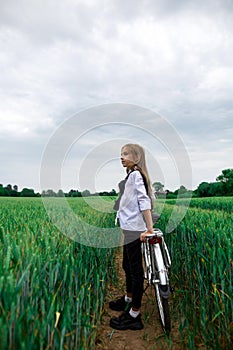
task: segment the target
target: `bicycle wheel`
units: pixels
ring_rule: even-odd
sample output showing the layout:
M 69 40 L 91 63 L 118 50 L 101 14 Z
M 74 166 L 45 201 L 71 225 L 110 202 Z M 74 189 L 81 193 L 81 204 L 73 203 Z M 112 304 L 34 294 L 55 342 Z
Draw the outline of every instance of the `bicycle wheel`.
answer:
M 169 305 L 168 298 L 164 298 L 161 296 L 158 283 L 154 283 L 153 286 L 154 286 L 156 302 L 157 304 L 159 315 L 161 324 L 163 329 L 166 334 L 169 334 L 171 329 L 171 325 L 170 310 Z

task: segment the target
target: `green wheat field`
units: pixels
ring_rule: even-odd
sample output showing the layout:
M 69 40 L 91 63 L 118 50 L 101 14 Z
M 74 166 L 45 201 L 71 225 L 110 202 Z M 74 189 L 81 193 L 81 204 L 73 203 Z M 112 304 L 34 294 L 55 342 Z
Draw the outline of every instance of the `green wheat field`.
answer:
M 94 349 L 98 328 L 101 320 L 106 291 L 106 287 L 109 282 L 118 284 L 114 264 L 114 258 L 120 248 L 97 248 L 83 245 L 70 239 L 61 233 L 48 216 L 41 198 L 6 198 L 0 197 L 0 349 Z M 164 235 L 172 257 L 171 283 L 175 290 L 171 307 L 172 322 L 176 320 L 183 342 L 184 349 L 221 349 L 230 349 L 233 341 L 233 293 L 232 289 L 233 253 L 233 197 L 219 198 L 192 199 L 184 218 L 172 232 Z M 69 198 L 68 202 L 73 211 L 94 227 L 114 227 L 115 213 L 95 210 L 82 198 Z M 158 227 L 164 230 L 173 210 L 178 211 L 188 203 L 181 199 L 177 203 L 173 200 L 167 200 L 165 204 L 157 201 L 155 211 L 162 205 L 163 207 Z M 114 200 L 106 197 L 106 203 L 112 206 Z M 95 204 L 98 199 L 93 197 Z

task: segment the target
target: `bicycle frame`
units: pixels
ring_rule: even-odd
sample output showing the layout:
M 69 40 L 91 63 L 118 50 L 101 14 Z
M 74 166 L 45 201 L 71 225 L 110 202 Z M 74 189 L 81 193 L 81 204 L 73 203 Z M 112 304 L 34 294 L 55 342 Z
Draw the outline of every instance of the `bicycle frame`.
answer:
M 160 318 L 162 326 L 165 332 L 169 334 L 171 328 L 171 324 L 169 306 L 168 299 L 171 293 L 172 289 L 171 290 L 168 274 L 168 270 L 171 265 L 171 261 L 170 257 L 165 241 L 163 237 L 163 233 L 160 229 L 155 229 L 153 234 L 147 235 L 144 242 L 142 244 L 142 253 L 144 258 L 145 266 L 145 278 L 147 281 L 147 285 L 144 291 L 151 285 L 153 285 L 155 290 L 155 295 L 157 303 Z
M 147 236 L 145 242 L 142 243 L 142 251 L 145 261 L 146 269 L 145 273 L 145 277 L 147 280 L 149 285 L 156 283 L 163 285 L 169 285 L 168 269 L 171 267 L 171 261 L 169 253 L 165 242 L 163 237 L 163 233 L 160 229 L 155 229 L 153 233 Z

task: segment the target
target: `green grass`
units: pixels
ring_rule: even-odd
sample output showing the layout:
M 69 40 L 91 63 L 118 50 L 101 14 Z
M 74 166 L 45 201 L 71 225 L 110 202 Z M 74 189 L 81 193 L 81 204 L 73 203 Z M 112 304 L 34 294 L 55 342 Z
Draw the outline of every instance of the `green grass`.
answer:
M 223 210 L 229 213 L 233 213 L 233 198 L 231 197 L 208 197 L 206 198 L 192 198 L 191 201 L 186 199 L 178 199 L 176 202 L 176 199 L 170 199 L 166 200 L 166 204 L 170 204 L 172 205 L 176 204 L 178 206 L 183 205 L 187 205 L 191 207 L 202 209 L 208 209 L 212 210 L 214 209 L 219 210 Z
M 173 313 L 179 315 L 180 329 L 182 334 L 187 348 L 192 349 L 196 349 L 200 344 L 204 345 L 206 349 L 230 349 L 232 344 L 233 336 L 233 312 L 232 285 L 233 251 L 232 247 L 233 237 L 233 217 L 229 209 L 232 204 L 232 198 L 214 198 L 206 202 L 202 199 L 195 199 L 182 221 L 177 227 L 175 231 L 165 236 L 167 242 L 172 256 L 172 267 L 171 272 L 172 282 L 175 286 L 175 300 Z M 160 227 L 164 230 L 172 210 L 179 210 L 180 203 L 174 207 L 170 205 L 165 206 L 160 222 Z M 216 209 L 209 209 L 211 203 L 211 207 Z M 208 209 L 202 209 L 204 206 Z
M 90 197 L 90 198 L 72 198 L 68 200 L 69 205 L 66 209 L 58 198 L 51 200 L 48 208 L 49 218 L 40 198 L 0 198 L 0 349 L 94 349 L 97 328 L 101 319 L 102 309 L 106 291 L 106 285 L 110 278 L 115 279 L 114 260 L 115 248 L 102 249 L 79 244 L 88 241 L 97 246 L 107 239 L 110 248 L 112 236 L 108 234 L 114 226 L 114 215 L 111 211 L 112 204 L 111 199 Z M 177 321 L 183 338 L 183 348 L 194 349 L 201 347 L 207 349 L 231 349 L 233 328 L 232 270 L 233 266 L 233 234 L 232 197 L 222 198 L 192 199 L 184 218 L 172 233 L 164 234 L 172 257 L 171 279 L 175 289 L 171 317 Z M 172 212 L 180 211 L 185 202 L 182 200 L 166 202 L 158 225 L 164 232 Z M 155 211 L 165 204 L 157 200 Z M 61 232 L 53 223 L 53 219 L 60 223 Z M 76 242 L 69 238 L 69 234 L 79 237 Z M 103 237 L 98 234 L 107 229 Z
M 23 198 L 19 199 L 1 198 L 0 203 L 0 224 L 0 349 L 92 349 L 94 344 L 97 326 L 100 321 L 106 286 L 109 279 L 114 277 L 113 249 L 101 249 L 85 246 L 71 240 L 64 235 L 56 228 L 48 217 L 41 200 L 36 198 L 32 199 Z M 70 202 L 74 209 L 81 213 L 86 204 L 80 197 Z M 106 226 L 114 219 L 112 213 L 107 216 L 103 217 L 101 223 Z M 96 216 L 89 213 L 96 225 Z M 56 316 L 60 318 L 55 328 Z

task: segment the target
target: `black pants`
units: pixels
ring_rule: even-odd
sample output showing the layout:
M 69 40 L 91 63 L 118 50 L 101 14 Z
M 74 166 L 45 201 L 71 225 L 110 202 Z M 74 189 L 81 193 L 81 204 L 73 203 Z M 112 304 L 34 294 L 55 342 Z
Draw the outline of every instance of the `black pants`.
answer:
M 144 273 L 142 263 L 141 241 L 138 237 L 137 239 L 128 243 L 124 244 L 123 249 L 123 268 L 125 272 L 126 276 L 126 289 L 127 293 L 132 293 L 132 307 L 138 309 L 141 307 L 141 303 L 143 292 Z M 125 242 L 127 242 L 127 231 L 123 231 L 125 236 Z

